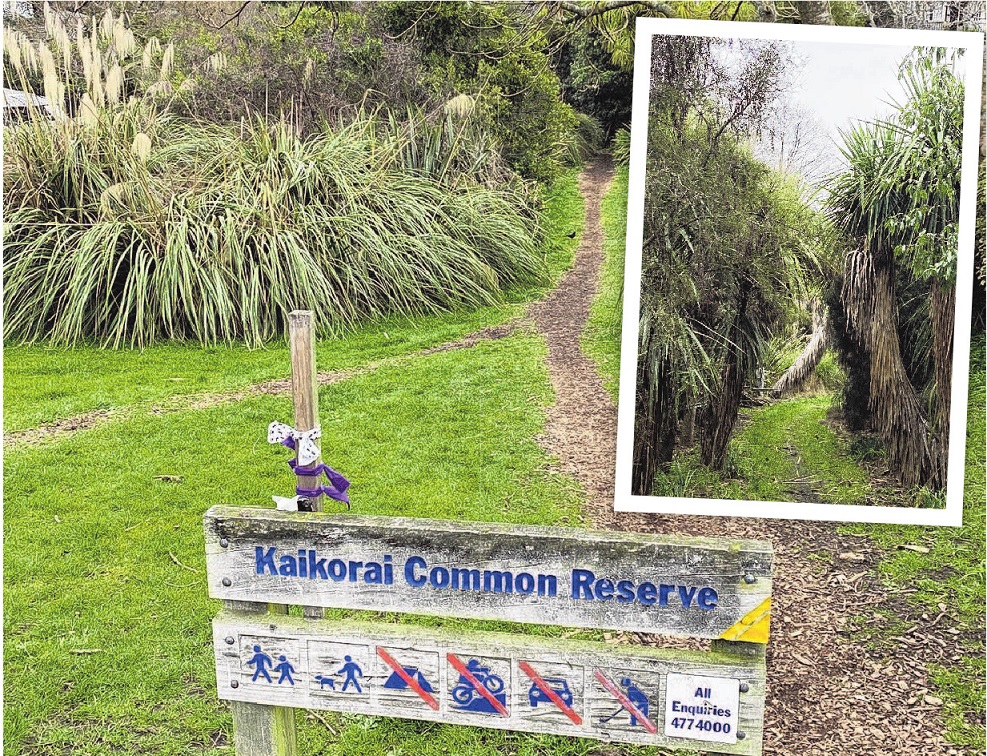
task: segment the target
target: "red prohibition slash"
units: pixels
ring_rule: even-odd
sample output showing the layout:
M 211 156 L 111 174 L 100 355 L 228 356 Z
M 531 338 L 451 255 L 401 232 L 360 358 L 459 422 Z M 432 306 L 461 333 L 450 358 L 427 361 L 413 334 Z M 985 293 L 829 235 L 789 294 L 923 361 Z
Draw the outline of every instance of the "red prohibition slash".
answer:
M 545 681 L 534 669 L 528 662 L 523 660 L 519 662 L 519 667 L 548 698 L 576 725 L 582 725 L 582 717 L 567 704 L 561 698 Z
M 439 710 L 439 704 L 432 695 L 425 691 L 419 683 L 410 675 L 403 668 L 383 647 L 377 646 L 377 653 L 386 664 L 392 668 L 407 685 L 435 711 Z
M 486 688 L 473 674 L 460 659 L 450 652 L 447 652 L 447 659 L 460 674 L 467 679 L 475 690 L 480 694 L 504 717 L 509 717 L 508 711 Z
M 631 713 L 645 728 L 650 734 L 657 734 L 657 727 L 646 717 L 641 712 L 613 682 L 603 674 L 601 670 L 595 668 L 594 675 L 603 687 L 615 697 L 627 711 Z

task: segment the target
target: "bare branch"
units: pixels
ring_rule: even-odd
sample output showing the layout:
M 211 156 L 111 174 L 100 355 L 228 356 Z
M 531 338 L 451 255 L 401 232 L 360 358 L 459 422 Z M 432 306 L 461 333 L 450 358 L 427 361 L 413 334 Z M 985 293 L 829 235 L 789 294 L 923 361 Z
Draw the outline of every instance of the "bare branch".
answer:
M 572 15 L 582 19 L 589 18 L 604 14 L 610 11 L 633 6 L 639 6 L 650 11 L 659 13 L 666 17 L 674 17 L 675 13 L 673 8 L 667 3 L 654 0 L 604 0 L 600 2 L 587 3 L 567 0 L 556 3 L 560 9 Z

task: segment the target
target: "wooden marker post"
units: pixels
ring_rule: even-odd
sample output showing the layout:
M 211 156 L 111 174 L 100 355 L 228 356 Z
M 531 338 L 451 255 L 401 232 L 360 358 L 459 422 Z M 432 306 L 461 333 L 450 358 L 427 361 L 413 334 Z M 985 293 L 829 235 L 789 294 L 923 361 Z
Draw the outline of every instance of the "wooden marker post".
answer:
M 233 712 L 235 751 L 237 756 L 294 756 L 297 752 L 297 738 L 293 708 L 235 701 L 230 704 Z M 292 374 L 292 387 L 294 414 L 293 423 L 295 429 L 302 432 L 318 427 L 318 390 L 315 351 L 314 317 L 312 311 L 292 311 L 289 315 L 289 338 Z M 288 615 L 288 604 L 235 601 L 225 601 L 227 610 L 240 614 L 261 615 L 265 614 Z M 307 488 L 316 488 L 319 484 L 319 477 L 298 475 L 298 485 Z M 305 606 L 304 611 L 306 618 L 321 619 L 324 615 L 324 608 Z M 312 499 L 313 511 L 323 511 L 322 497 Z M 319 465 L 320 457 L 307 467 Z
M 318 411 L 318 395 L 315 350 L 314 317 L 312 311 L 292 311 L 289 315 L 289 335 L 292 371 L 292 388 L 294 411 L 294 428 L 301 433 L 319 426 Z M 305 476 L 298 474 L 298 484 L 305 488 L 316 488 L 319 484 L 319 477 Z M 312 502 L 314 511 L 323 511 L 322 497 L 315 497 Z M 322 458 L 318 458 L 307 467 L 317 466 Z M 299 466 L 297 472 L 306 469 Z

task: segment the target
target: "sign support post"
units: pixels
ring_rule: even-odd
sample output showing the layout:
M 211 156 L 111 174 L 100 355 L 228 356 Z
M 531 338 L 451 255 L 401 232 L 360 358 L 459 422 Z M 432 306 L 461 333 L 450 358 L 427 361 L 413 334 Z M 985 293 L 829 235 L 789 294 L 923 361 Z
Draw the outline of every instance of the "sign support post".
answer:
M 233 701 L 231 707 L 233 711 L 235 751 L 238 756 L 297 756 L 297 737 L 294 708 Z M 294 427 L 301 432 L 308 431 L 318 426 L 318 390 L 316 366 L 314 316 L 312 311 L 292 311 L 289 315 L 289 338 L 292 373 L 292 389 L 294 412 Z M 285 604 L 236 601 L 228 601 L 224 602 L 227 610 L 238 614 L 257 615 L 267 614 L 287 615 L 289 607 Z M 305 606 L 304 611 L 305 617 L 313 619 L 324 618 L 324 608 Z M 318 478 L 298 475 L 299 486 L 314 488 L 318 485 Z M 312 499 L 312 511 L 323 511 L 322 496 Z M 318 465 L 321 459 L 316 459 L 311 465 Z

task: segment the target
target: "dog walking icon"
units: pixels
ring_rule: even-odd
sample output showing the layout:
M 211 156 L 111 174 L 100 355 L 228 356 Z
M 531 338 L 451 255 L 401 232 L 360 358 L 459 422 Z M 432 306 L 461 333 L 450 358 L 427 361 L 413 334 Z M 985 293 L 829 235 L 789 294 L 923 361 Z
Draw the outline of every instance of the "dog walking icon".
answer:
M 356 663 L 349 654 L 344 657 L 345 664 L 337 671 L 337 674 L 346 675 L 341 689 L 344 693 L 351 684 L 356 688 L 356 693 L 362 693 L 362 688 L 357 680 L 357 676 L 362 677 L 362 668 Z

